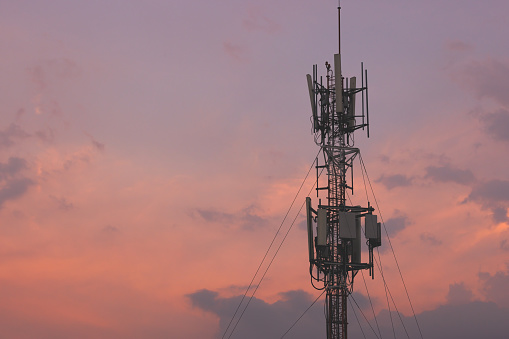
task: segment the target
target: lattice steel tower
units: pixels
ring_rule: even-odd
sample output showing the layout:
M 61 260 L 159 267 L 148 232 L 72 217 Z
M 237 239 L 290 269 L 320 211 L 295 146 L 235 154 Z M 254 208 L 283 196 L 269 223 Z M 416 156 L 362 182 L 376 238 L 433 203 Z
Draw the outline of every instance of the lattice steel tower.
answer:
M 361 86 L 357 87 L 356 77 L 344 78 L 341 72 L 341 35 L 339 29 L 339 53 L 334 55 L 334 65 L 325 62 L 327 76 L 318 78 L 316 65 L 313 66 L 313 75 L 307 75 L 312 112 L 312 122 L 315 141 L 321 148 L 322 162 L 317 157 L 317 197 L 325 197 L 326 203 L 320 198 L 316 211 L 311 204 L 311 198 L 306 198 L 310 270 L 313 286 L 318 289 L 326 289 L 326 330 L 328 339 L 347 339 L 347 298 L 353 290 L 354 279 L 359 270 L 368 269 L 370 275 L 374 277 L 373 262 L 373 248 L 381 245 L 380 225 L 368 201 L 366 207 L 347 205 L 347 190 L 353 191 L 353 170 L 354 160 L 359 154 L 359 149 L 354 147 L 354 131 L 361 129 L 366 130 L 369 138 L 369 118 L 367 72 L 361 62 Z M 364 232 L 369 260 L 366 264 L 362 262 L 362 220 L 364 220 Z M 361 93 L 362 114 L 356 115 L 356 96 Z M 327 176 L 327 186 L 320 187 L 319 177 L 322 172 Z M 340 27 L 341 10 L 338 6 L 338 26 Z

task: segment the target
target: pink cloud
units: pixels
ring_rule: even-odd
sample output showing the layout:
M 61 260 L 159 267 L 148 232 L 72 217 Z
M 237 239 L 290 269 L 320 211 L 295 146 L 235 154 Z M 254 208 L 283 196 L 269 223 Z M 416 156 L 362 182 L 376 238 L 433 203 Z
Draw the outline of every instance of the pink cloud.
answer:
M 446 50 L 447 49 L 456 52 L 466 52 L 471 51 L 475 48 L 474 47 L 467 43 L 463 41 L 457 40 L 450 40 L 445 43 Z
M 227 55 L 234 59 L 238 61 L 245 61 L 246 59 L 245 53 L 245 48 L 233 43 L 229 42 L 224 42 L 223 45 L 223 49 Z
M 248 12 L 247 18 L 243 19 L 243 25 L 247 30 L 254 31 L 262 31 L 267 33 L 272 34 L 280 30 L 281 28 L 279 24 L 265 15 L 260 8 L 251 8 Z

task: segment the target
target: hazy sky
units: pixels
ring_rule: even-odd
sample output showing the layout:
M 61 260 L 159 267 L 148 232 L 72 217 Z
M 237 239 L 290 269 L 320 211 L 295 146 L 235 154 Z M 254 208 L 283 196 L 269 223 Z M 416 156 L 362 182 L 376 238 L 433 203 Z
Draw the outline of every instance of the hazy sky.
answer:
M 208 1 L 154 0 L 48 1 L 0 0 L 0 327 L 5 338 L 220 338 L 317 152 L 311 132 L 309 100 L 305 76 L 316 62 L 322 75 L 337 49 L 337 0 Z M 342 5 L 342 55 L 344 76 L 360 76 L 360 61 L 369 69 L 371 137 L 356 136 L 384 219 L 425 338 L 505 338 L 509 329 L 509 80 L 508 1 L 361 1 L 343 0 Z M 319 294 L 309 283 L 306 234 L 302 212 L 232 338 L 279 338 Z M 386 281 L 410 336 L 419 338 L 413 316 L 386 238 L 381 253 Z M 305 338 L 324 333 L 323 302 L 319 301 L 286 337 Z M 367 284 L 382 332 L 391 337 L 390 318 L 382 280 L 379 274 Z M 354 296 L 372 323 L 373 315 L 362 280 L 357 279 Z M 367 204 L 359 165 L 355 168 L 355 202 Z M 283 227 L 285 233 L 313 183 L 310 177 Z M 362 335 L 355 317 L 350 313 L 351 332 Z M 376 337 L 358 312 L 366 337 Z M 399 315 L 392 313 L 398 332 L 403 331 Z

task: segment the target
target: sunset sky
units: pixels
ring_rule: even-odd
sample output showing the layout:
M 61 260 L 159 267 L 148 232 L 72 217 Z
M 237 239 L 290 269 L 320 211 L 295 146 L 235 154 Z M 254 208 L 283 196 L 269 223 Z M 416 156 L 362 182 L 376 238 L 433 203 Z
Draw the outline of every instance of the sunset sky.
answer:
M 337 50 L 337 0 L 226 0 L 68 1 L 0 0 L 0 330 L 2 338 L 221 338 L 239 302 L 288 209 L 318 151 L 311 132 L 309 99 L 305 76 L 317 63 L 321 75 Z M 370 138 L 361 132 L 356 136 L 379 206 L 375 213 L 383 217 L 424 338 L 507 338 L 509 313 L 509 47 L 508 0 L 355 1 L 342 0 L 342 48 L 343 76 L 360 76 L 360 61 L 369 69 Z M 314 184 L 313 170 L 276 238 L 277 247 L 295 218 L 295 223 L 231 338 L 280 338 L 320 293 L 310 285 L 304 212 L 298 210 Z M 411 338 L 421 338 L 386 237 L 379 252 L 386 280 L 401 317 L 389 311 L 381 275 L 365 280 L 375 309 L 373 313 L 362 278 L 357 278 L 354 297 L 373 327 L 375 312 L 384 338 L 392 337 L 390 314 L 401 337 L 406 337 L 400 318 Z M 322 299 L 313 306 L 285 338 L 326 338 Z M 349 319 L 352 337 L 377 338 L 357 309 L 361 328 L 351 311 Z M 358 161 L 354 171 L 355 203 L 366 205 L 366 195 Z

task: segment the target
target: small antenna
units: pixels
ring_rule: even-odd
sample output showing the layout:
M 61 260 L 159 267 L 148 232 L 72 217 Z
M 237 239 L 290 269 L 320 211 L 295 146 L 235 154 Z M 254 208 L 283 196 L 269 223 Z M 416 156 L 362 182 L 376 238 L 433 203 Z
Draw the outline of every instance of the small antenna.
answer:
M 338 0 L 338 46 L 339 48 L 338 53 L 341 54 L 341 14 L 340 16 L 341 9 L 340 0 Z

